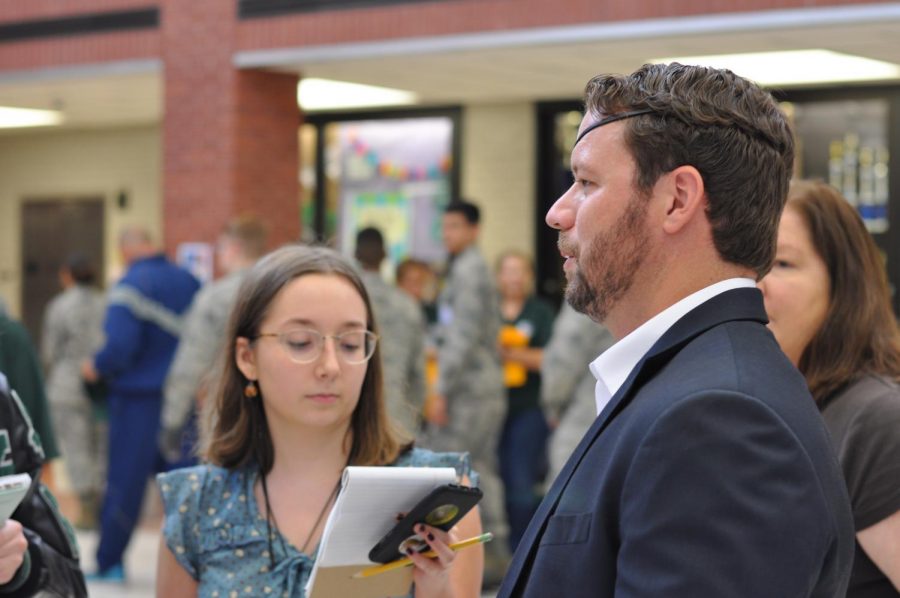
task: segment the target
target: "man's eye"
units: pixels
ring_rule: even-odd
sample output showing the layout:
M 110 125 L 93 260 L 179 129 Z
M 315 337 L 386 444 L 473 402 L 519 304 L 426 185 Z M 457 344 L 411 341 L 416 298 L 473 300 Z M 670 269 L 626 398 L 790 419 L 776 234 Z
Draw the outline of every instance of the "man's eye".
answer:
M 774 263 L 775 268 L 776 267 L 783 268 L 788 268 L 792 267 L 792 264 L 786 260 L 780 260 L 776 259 Z
M 287 339 L 287 345 L 292 349 L 303 350 L 308 348 L 312 345 L 311 341 L 303 341 L 293 340 Z

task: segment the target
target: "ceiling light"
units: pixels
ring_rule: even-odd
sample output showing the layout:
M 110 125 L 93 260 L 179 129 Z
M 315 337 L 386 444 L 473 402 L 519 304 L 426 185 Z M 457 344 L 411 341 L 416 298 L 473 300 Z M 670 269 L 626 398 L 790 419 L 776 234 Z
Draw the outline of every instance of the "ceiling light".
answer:
M 892 63 L 820 49 L 698 56 L 657 58 L 647 61 L 654 63 L 678 62 L 684 64 L 700 65 L 718 68 L 725 68 L 765 86 L 777 86 L 843 82 L 887 80 L 900 78 L 900 66 Z
M 0 106 L 0 128 L 17 128 L 58 125 L 62 122 L 63 118 L 61 113 L 57 111 L 6 107 Z
M 297 96 L 300 107 L 305 111 L 337 110 L 341 109 L 414 104 L 417 100 L 416 94 L 410 92 L 396 89 L 324 79 L 310 78 L 301 80 L 298 86 Z

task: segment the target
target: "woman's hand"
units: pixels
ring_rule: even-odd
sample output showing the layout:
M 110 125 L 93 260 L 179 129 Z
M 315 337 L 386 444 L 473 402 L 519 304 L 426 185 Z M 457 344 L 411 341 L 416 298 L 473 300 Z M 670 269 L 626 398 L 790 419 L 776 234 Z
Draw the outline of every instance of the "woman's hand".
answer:
M 435 557 L 428 557 L 409 549 L 408 555 L 415 567 L 414 571 L 415 593 L 416 598 L 452 598 L 454 594 L 450 579 L 450 572 L 457 555 L 449 546 L 453 542 L 457 541 L 454 530 L 448 532 L 423 524 L 418 524 L 414 527 L 416 534 L 424 540 L 436 555 Z

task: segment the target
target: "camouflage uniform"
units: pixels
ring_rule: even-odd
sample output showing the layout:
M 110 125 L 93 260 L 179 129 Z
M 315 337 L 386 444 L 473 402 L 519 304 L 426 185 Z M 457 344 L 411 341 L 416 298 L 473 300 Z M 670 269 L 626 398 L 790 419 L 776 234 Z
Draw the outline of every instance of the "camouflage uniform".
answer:
M 387 284 L 376 271 L 362 271 L 362 277 L 373 305 L 378 331 L 384 374 L 384 386 L 386 403 L 390 416 L 412 436 L 419 430 L 426 390 L 424 341 L 425 325 L 423 312 L 415 302 L 403 292 Z
M 550 341 L 545 347 L 541 371 L 542 379 L 542 401 L 549 417 L 559 422 L 550 439 L 549 452 L 550 469 L 547 478 L 547 485 L 551 484 L 597 415 L 595 397 L 596 380 L 588 368 L 589 364 L 608 348 L 614 344 L 615 340 L 607 329 L 565 304 L 558 315 Z
M 503 489 L 498 474 L 496 449 L 506 409 L 506 397 L 501 364 L 496 344 L 501 323 L 498 298 L 493 277 L 484 259 L 473 245 L 453 258 L 438 304 L 438 374 L 437 392 L 446 398 L 449 423 L 442 428 L 430 424 L 422 438 L 423 446 L 438 451 L 468 451 L 473 459 L 473 466 L 479 474 L 484 495 L 481 506 L 485 529 L 492 531 L 498 537 L 489 550 L 500 550 L 506 546 L 506 527 L 503 500 Z
M 73 489 L 82 497 L 101 493 L 105 480 L 107 429 L 97 416 L 94 405 L 85 390 L 80 370 L 81 362 L 91 358 L 103 343 L 103 319 L 105 311 L 105 301 L 101 292 L 88 285 L 74 285 L 55 297 L 45 311 L 42 342 L 42 356 L 47 369 L 47 394 L 55 430 L 61 442 L 66 466 Z
M 177 459 L 182 446 L 182 434 L 195 411 L 196 400 L 204 379 L 214 367 L 222 349 L 226 328 L 239 288 L 245 277 L 248 269 L 241 269 L 204 286 L 196 295 L 183 321 L 184 325 L 172 364 L 165 381 L 161 423 L 161 450 L 171 460 Z

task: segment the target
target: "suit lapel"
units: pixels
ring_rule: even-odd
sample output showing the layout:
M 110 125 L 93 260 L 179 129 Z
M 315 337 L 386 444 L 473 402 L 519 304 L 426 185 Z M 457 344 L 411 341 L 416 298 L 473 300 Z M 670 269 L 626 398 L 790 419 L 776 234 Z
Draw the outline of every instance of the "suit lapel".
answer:
M 635 392 L 651 378 L 691 340 L 709 329 L 726 322 L 741 320 L 753 320 L 762 323 L 767 322 L 760 291 L 756 289 L 742 288 L 724 292 L 705 302 L 678 320 L 651 348 L 632 370 L 626 380 L 591 425 L 557 477 L 531 521 L 521 540 L 502 584 L 498 598 L 513 595 L 524 568 L 532 559 L 547 521 L 555 509 L 574 472 L 590 448 L 614 417 L 624 409 Z

